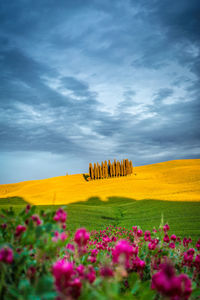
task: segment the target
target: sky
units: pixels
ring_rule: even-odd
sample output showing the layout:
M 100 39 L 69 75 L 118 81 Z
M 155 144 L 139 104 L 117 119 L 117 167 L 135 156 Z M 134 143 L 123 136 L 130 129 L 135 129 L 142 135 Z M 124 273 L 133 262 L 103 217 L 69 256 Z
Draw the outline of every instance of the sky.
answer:
M 153 0 L 114 0 L 42 0 L 0 1 L 0 158 L 0 184 L 79 173 L 84 173 L 88 171 L 89 162 L 127 158 L 132 160 L 135 166 L 177 159 L 200 158 L 200 0 L 179 0 L 175 1 Z

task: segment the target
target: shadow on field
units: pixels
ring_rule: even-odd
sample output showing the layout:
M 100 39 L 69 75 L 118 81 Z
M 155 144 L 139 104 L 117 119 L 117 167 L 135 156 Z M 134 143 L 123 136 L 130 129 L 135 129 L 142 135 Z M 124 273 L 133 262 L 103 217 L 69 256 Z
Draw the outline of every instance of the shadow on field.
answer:
M 73 203 L 71 204 L 76 205 L 84 205 L 97 206 L 104 205 L 102 206 L 109 205 L 115 205 L 130 204 L 134 202 L 136 202 L 136 200 L 131 198 L 121 197 L 114 196 L 112 197 L 108 197 L 106 201 L 101 200 L 101 198 L 97 196 L 96 196 L 88 198 L 86 201 L 81 201 Z
M 15 196 L 13 197 L 0 198 L 0 206 L 5 205 L 23 205 L 30 204 L 21 197 Z

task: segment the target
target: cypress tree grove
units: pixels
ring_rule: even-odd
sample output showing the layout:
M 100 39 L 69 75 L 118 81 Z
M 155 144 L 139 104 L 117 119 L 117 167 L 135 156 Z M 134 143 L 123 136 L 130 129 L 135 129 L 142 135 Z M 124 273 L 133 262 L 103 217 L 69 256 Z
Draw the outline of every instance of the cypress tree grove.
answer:
M 110 177 L 114 177 L 125 176 L 133 173 L 133 168 L 132 161 L 127 159 L 123 160 L 121 160 L 121 163 L 115 159 L 114 160 L 112 164 L 110 160 L 103 162 L 101 162 L 101 166 L 98 162 L 96 163 L 94 163 L 94 168 L 92 164 L 93 163 L 89 163 L 89 175 L 91 179 L 101 179 Z

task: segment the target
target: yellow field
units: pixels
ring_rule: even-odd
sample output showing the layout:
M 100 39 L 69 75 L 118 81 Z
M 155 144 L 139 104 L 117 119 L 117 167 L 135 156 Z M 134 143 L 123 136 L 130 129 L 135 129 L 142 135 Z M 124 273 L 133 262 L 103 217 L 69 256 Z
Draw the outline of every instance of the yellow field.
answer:
M 14 184 L 10 184 L 0 185 L 0 198 L 18 196 L 29 202 L 37 205 L 48 204 L 65 204 L 88 199 L 88 198 L 97 196 L 104 200 L 111 196 L 118 196 L 132 198 L 137 200 L 146 199 L 174 200 L 179 201 L 200 201 L 200 159 L 194 159 L 190 160 L 179 160 L 143 166 L 134 168 L 134 174 L 125 177 L 98 180 L 86 182 L 82 174 L 78 174 L 51 178 L 42 180 L 37 180 L 22 182 Z

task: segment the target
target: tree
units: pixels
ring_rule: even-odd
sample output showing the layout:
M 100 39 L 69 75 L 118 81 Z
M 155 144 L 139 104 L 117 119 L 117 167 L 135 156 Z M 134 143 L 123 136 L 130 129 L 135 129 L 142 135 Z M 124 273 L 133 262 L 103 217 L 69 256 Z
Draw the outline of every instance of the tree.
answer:
M 102 178 L 105 178 L 105 170 L 104 163 L 102 161 L 101 166 Z
M 89 166 L 89 175 L 91 179 L 94 179 L 94 176 L 92 163 L 90 163 Z

